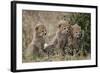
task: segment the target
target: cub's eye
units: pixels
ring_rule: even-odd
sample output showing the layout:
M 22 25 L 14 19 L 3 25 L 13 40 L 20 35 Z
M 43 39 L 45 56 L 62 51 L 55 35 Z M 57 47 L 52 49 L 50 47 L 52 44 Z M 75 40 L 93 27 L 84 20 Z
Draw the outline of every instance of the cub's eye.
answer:
M 44 32 L 43 30 L 42 32 Z
M 65 27 L 64 29 L 66 29 Z

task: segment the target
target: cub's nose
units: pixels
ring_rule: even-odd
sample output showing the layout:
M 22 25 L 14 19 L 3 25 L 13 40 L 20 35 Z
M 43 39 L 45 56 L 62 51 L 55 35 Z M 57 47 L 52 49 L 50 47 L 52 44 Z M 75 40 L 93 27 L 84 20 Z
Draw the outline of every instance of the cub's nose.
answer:
M 77 33 L 78 36 L 80 36 L 80 33 Z
M 69 32 L 67 29 L 67 34 Z
M 81 38 L 81 34 L 79 34 L 81 33 L 77 34 L 77 39 L 80 39 Z
M 66 29 L 66 33 L 70 32 L 68 31 L 70 30 Z

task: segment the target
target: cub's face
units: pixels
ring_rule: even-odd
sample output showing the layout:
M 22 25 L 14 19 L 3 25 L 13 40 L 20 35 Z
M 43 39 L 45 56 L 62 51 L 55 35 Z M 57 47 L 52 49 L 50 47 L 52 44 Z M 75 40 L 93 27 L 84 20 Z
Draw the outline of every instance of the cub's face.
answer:
M 69 25 L 68 23 L 64 21 L 59 23 L 59 27 L 58 27 L 62 34 L 68 34 L 69 32 L 70 23 Z
M 45 25 L 37 25 L 35 28 L 36 34 L 37 36 L 44 37 L 47 35 L 47 31 Z
M 72 33 L 74 38 L 79 39 L 81 36 L 81 27 L 78 25 L 76 24 L 72 26 Z

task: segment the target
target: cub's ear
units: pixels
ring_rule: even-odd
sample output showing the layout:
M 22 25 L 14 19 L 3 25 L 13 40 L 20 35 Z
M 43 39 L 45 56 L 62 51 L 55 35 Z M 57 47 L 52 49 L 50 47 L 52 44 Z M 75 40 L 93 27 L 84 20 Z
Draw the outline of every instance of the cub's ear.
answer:
M 72 30 L 74 27 L 74 25 L 71 25 Z
M 73 35 L 73 25 L 70 25 L 69 30 L 70 31 L 70 35 Z
M 73 28 L 73 25 L 70 25 L 70 29 L 72 32 Z
M 37 25 L 35 28 L 35 31 L 37 31 L 39 27 Z
M 61 26 L 61 24 L 58 24 L 58 28 L 62 27 Z
M 62 20 L 58 22 L 58 26 L 57 27 L 59 28 L 63 25 L 61 24 L 65 24 L 65 22 L 66 21 Z

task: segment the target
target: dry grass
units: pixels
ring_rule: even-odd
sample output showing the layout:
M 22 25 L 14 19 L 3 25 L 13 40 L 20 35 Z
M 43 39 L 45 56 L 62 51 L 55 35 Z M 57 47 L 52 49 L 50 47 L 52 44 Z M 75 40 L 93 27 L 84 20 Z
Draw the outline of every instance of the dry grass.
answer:
M 48 59 L 48 56 L 43 57 L 39 57 L 35 56 L 36 57 L 32 60 L 27 60 L 23 59 L 23 63 L 34 62 L 47 62 L 60 61 L 66 61 L 79 60 L 87 60 L 91 59 L 91 57 L 89 53 L 87 56 L 75 56 L 67 55 L 64 57 L 58 55 L 50 56 Z

